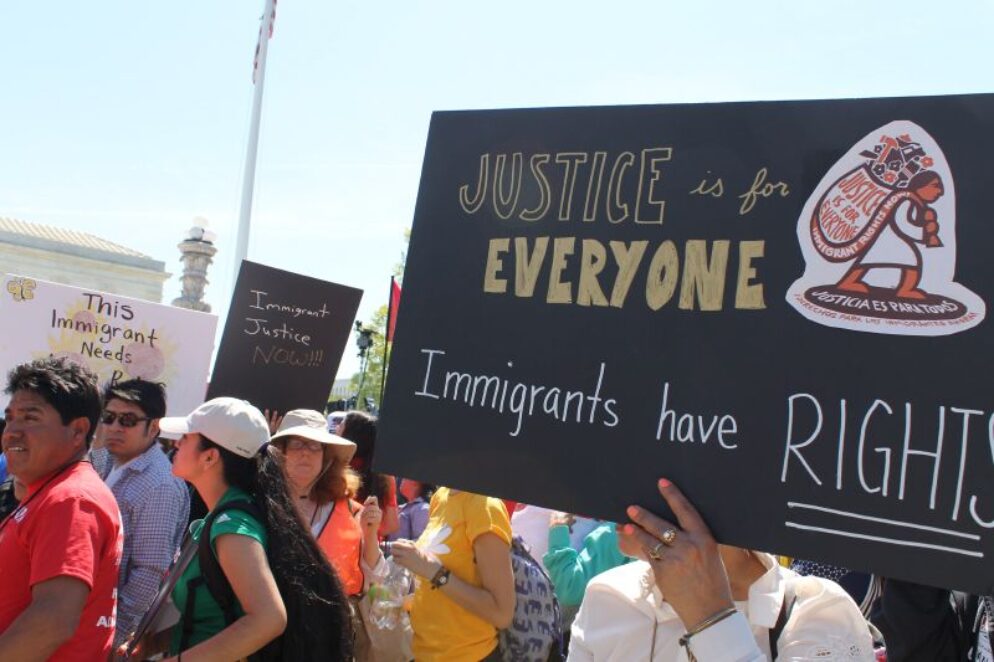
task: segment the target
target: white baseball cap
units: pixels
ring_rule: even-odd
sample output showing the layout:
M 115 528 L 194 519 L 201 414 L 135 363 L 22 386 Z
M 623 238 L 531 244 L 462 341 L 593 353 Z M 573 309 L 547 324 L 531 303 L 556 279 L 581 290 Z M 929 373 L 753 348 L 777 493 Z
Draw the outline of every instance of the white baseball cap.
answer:
M 242 457 L 249 458 L 254 457 L 269 440 L 269 427 L 266 419 L 258 409 L 246 401 L 229 397 L 218 397 L 206 402 L 198 407 L 186 417 L 166 417 L 159 420 L 160 431 L 175 434 L 199 433 L 220 446 Z

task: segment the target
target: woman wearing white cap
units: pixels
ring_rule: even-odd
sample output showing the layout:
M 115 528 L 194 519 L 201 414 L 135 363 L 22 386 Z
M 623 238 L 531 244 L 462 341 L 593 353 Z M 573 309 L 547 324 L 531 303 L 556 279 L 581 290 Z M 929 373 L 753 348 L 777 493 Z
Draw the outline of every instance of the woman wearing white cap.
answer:
M 374 570 L 382 558 L 378 545 L 377 532 L 382 516 L 376 497 L 370 497 L 361 505 L 349 498 L 348 478 L 349 462 L 356 450 L 357 444 L 327 432 L 325 417 L 317 411 L 300 409 L 287 412 L 271 441 L 286 456 L 286 471 L 297 510 L 302 520 L 309 528 L 338 574 L 348 596 L 359 596 L 364 590 L 364 564 L 367 571 Z
M 232 398 L 214 398 L 185 418 L 162 418 L 159 425 L 163 432 L 181 434 L 173 464 L 173 473 L 193 484 L 211 511 L 206 519 L 191 523 L 191 533 L 198 541 L 205 526 L 209 526 L 212 557 L 202 558 L 203 550 L 189 563 L 171 595 L 183 615 L 172 639 L 170 660 L 238 660 L 253 654 L 285 632 L 278 646 L 283 659 L 350 659 L 352 652 L 352 629 L 345 597 L 327 561 L 302 524 L 291 498 L 278 452 L 269 446 L 269 427 L 261 412 L 246 402 Z M 215 591 L 206 585 L 200 562 L 216 560 L 233 594 L 233 605 L 226 610 L 215 598 Z M 303 622 L 319 617 L 320 623 Z M 319 640 L 320 654 L 313 648 Z M 238 509 L 225 505 L 238 502 Z

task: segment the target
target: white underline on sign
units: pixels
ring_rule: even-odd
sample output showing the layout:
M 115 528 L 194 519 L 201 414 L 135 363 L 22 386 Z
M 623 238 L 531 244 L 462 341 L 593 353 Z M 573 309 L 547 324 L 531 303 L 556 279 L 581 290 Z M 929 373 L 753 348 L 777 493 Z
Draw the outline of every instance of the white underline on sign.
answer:
M 984 554 L 980 552 L 914 541 L 888 538 L 826 528 L 798 524 L 787 520 L 784 526 L 808 531 L 824 533 L 846 537 L 868 540 L 903 546 L 917 547 L 949 552 L 983 559 Z
M 973 540 L 980 541 L 980 536 L 975 534 L 970 534 L 957 531 L 913 523 L 889 519 L 840 510 L 814 505 L 795 502 L 788 502 L 788 507 L 814 510 L 858 519 L 928 531 Z

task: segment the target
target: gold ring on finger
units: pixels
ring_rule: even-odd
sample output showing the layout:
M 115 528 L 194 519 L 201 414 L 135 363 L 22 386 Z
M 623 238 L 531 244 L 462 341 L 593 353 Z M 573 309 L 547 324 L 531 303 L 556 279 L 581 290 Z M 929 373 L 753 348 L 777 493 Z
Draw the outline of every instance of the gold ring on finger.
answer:
M 675 541 L 677 537 L 677 532 L 674 528 L 669 528 L 664 531 L 661 536 L 661 543 L 667 546 L 671 546 Z
M 662 553 L 666 545 L 662 542 L 659 542 L 648 552 L 649 558 L 655 561 L 659 561 L 663 559 Z

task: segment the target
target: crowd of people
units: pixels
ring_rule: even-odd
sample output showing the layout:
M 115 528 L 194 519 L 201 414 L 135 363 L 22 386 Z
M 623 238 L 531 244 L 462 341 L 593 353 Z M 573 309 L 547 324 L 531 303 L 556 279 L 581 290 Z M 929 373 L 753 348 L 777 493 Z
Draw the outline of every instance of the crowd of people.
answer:
M 59 359 L 43 359 L 20 365 L 7 376 L 0 481 L 0 661 L 63 660 L 338 660 L 420 662 L 699 660 L 991 660 L 991 600 L 801 561 L 792 570 L 767 553 L 718 544 L 694 506 L 669 479 L 659 480 L 659 502 L 631 506 L 626 523 L 605 522 L 388 475 L 373 472 L 377 420 L 361 412 L 326 414 L 305 409 L 265 414 L 244 400 L 215 397 L 184 417 L 166 417 L 166 391 L 158 384 L 134 379 L 103 386 L 84 367 Z M 675 515 L 671 522 L 653 513 L 662 503 Z

